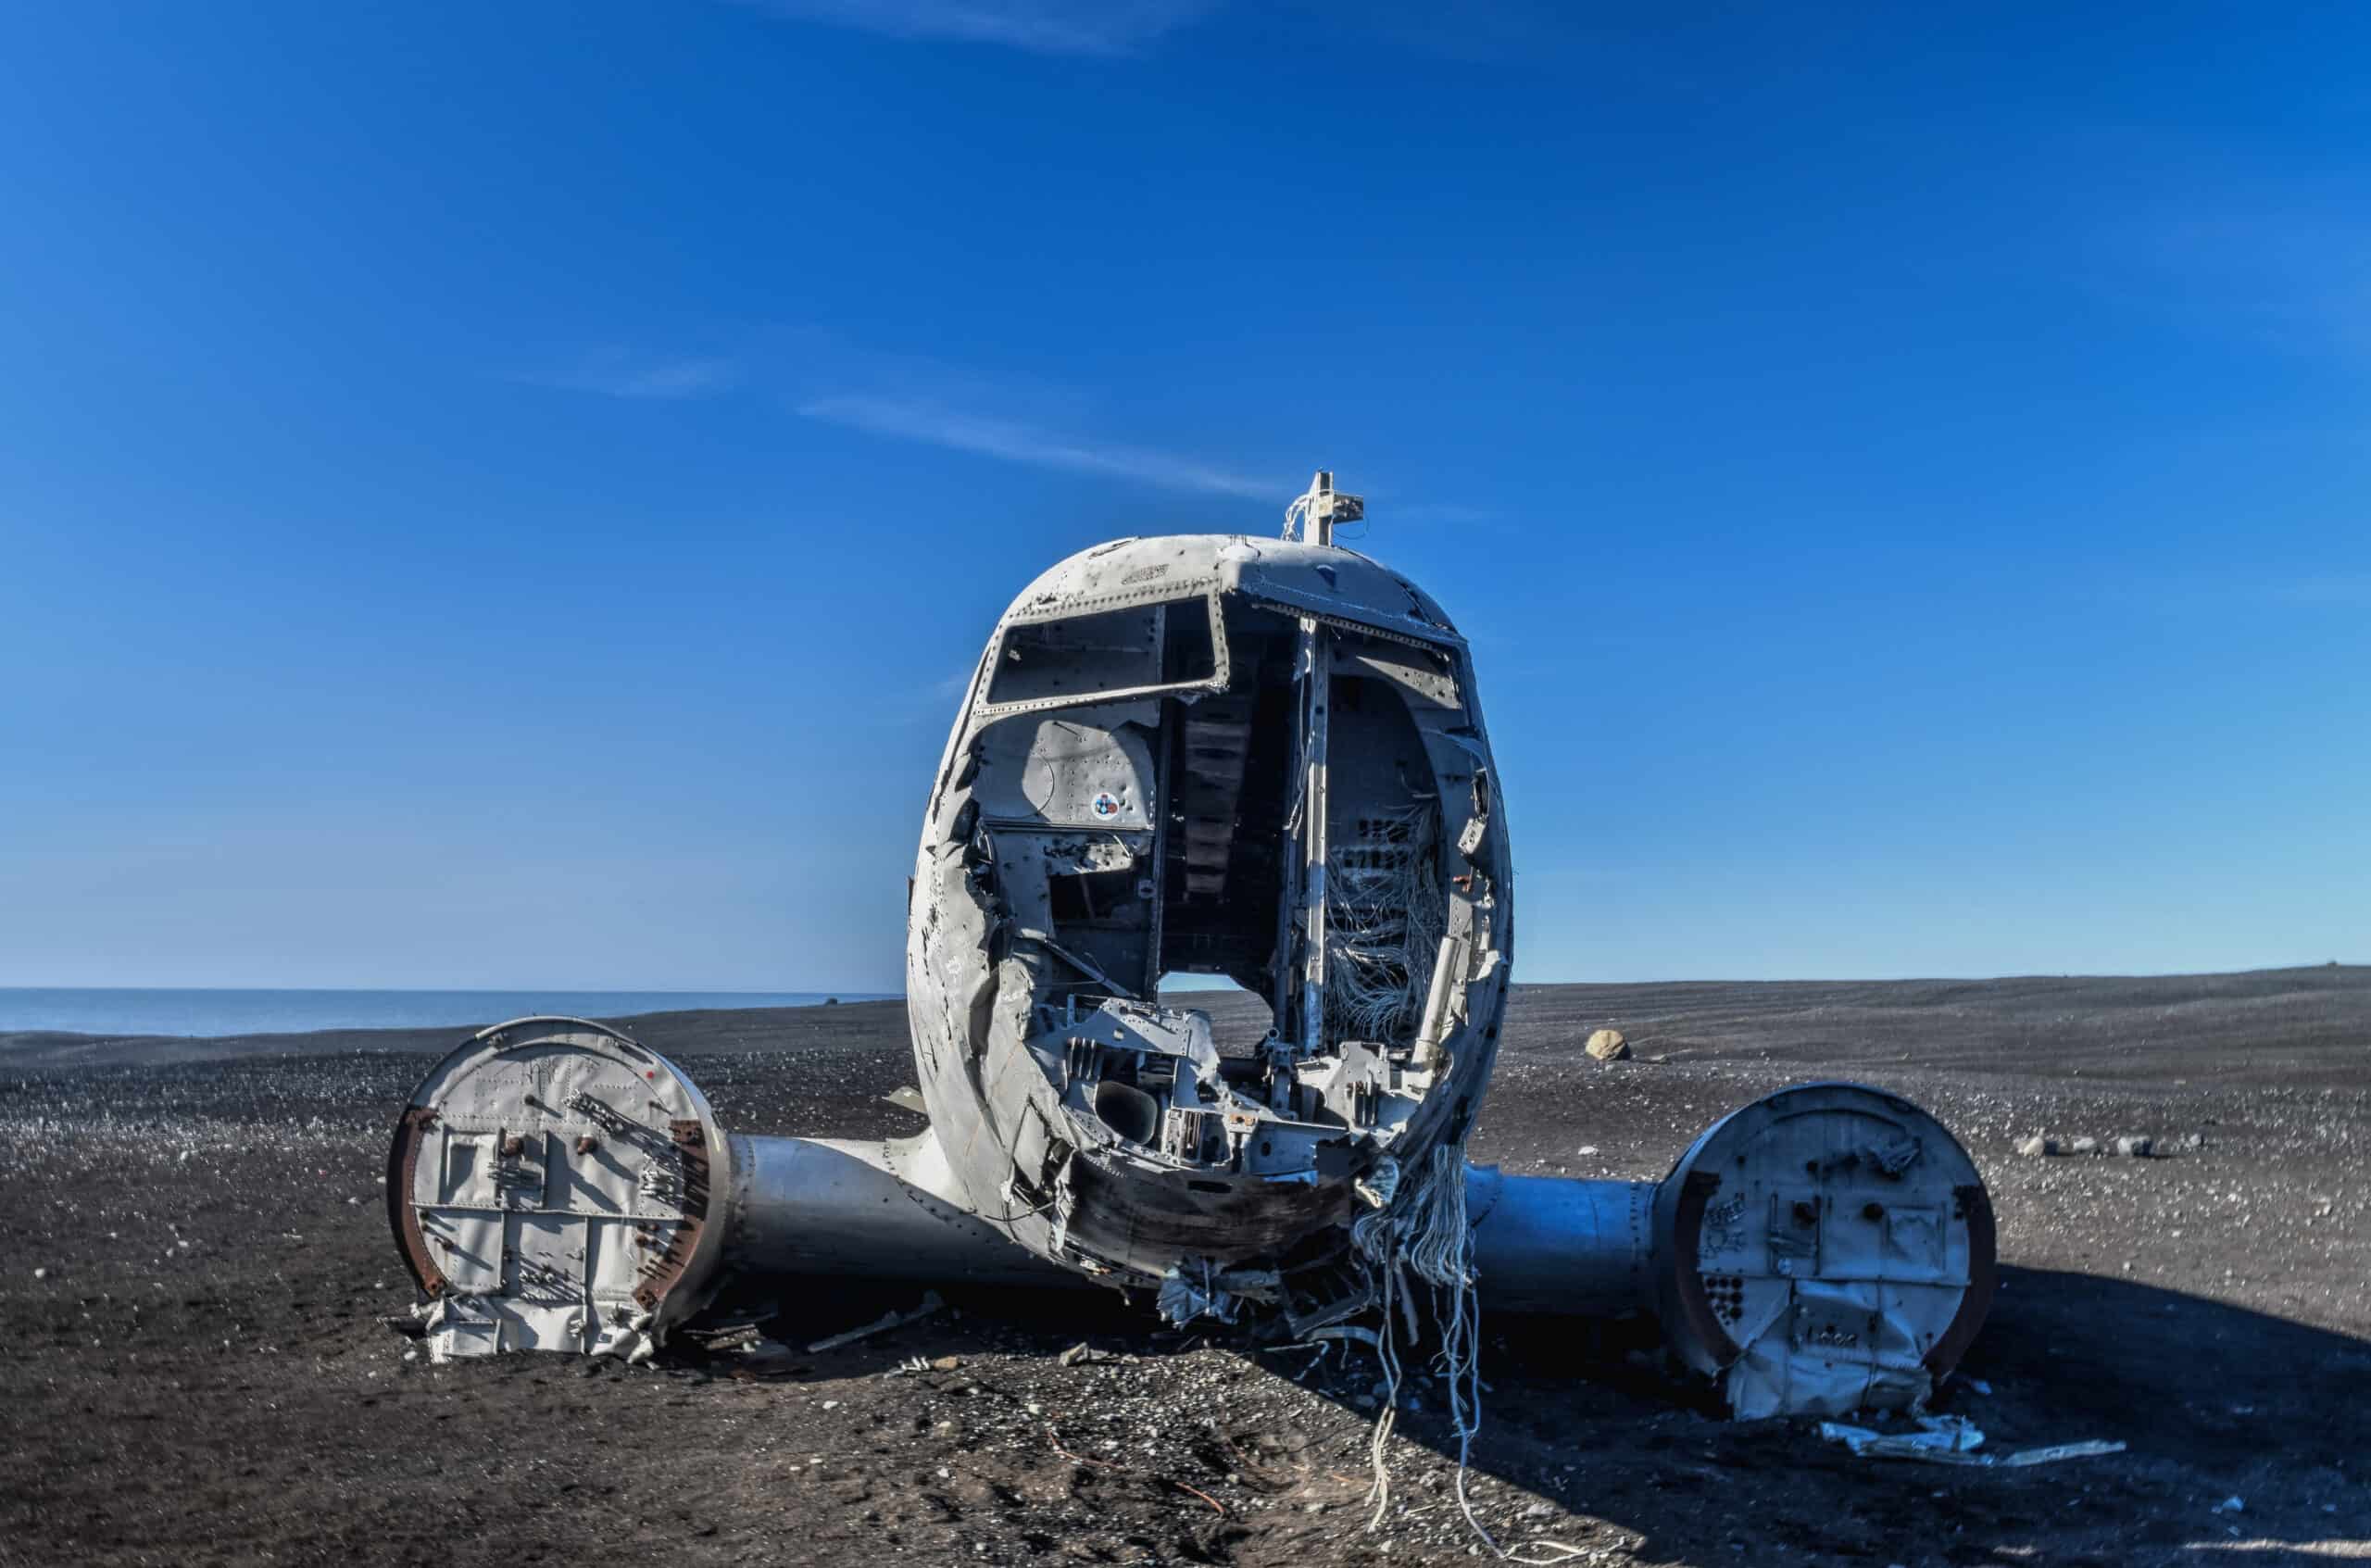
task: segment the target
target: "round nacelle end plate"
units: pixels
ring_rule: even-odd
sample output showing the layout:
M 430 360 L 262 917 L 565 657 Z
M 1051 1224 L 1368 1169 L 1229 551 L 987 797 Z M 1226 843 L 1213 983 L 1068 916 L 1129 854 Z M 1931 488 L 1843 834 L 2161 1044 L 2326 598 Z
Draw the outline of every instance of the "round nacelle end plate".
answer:
M 716 1272 L 729 1167 L 728 1145 L 706 1100 L 681 1070 L 616 1030 L 585 1020 L 538 1016 L 482 1031 L 439 1063 L 412 1093 L 390 1147 L 388 1183 L 390 1219 L 401 1253 L 432 1303 L 426 1313 L 432 1353 L 438 1358 L 531 1348 L 642 1357 L 702 1301 Z
M 1717 1122 L 1685 1153 L 1657 1191 L 1653 1232 L 1658 1305 L 1669 1343 L 1686 1364 L 1717 1380 L 1738 1418 L 1901 1407 L 1924 1399 L 1957 1361 L 1981 1324 L 1996 1285 L 1993 1214 L 1981 1178 L 1961 1145 L 1933 1117 L 1897 1095 L 1850 1084 L 1816 1084 L 1777 1092 Z

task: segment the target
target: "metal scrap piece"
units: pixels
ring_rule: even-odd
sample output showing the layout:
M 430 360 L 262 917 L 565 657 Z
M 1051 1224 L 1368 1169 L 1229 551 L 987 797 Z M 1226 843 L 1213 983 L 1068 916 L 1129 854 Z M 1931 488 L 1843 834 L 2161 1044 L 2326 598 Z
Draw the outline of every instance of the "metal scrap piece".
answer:
M 916 1308 L 905 1312 L 891 1311 L 873 1323 L 811 1343 L 808 1348 L 809 1354 L 822 1353 L 928 1318 L 943 1309 L 946 1303 L 935 1291 L 927 1291 Z

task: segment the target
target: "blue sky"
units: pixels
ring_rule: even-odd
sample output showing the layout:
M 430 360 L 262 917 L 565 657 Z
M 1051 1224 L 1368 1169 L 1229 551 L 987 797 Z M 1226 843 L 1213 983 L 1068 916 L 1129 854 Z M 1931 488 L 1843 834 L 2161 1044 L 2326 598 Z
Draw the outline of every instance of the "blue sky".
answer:
M 90 3 L 0 10 L 0 984 L 896 988 L 911 841 L 960 682 L 1004 601 L 1053 558 L 1128 532 L 1270 532 L 1315 466 L 1371 497 L 1367 548 L 1430 587 L 1473 637 L 1519 853 L 1519 979 L 2157 972 L 2371 958 L 2371 14 L 2353 7 L 1786 7 L 911 0 L 208 7 Z

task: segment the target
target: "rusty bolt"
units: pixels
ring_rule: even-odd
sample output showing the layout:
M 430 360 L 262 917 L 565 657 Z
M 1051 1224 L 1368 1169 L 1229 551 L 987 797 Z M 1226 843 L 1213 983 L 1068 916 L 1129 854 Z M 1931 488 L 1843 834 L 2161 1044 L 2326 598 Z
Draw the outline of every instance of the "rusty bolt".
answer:
M 597 1138 L 588 1134 L 580 1136 L 575 1142 L 575 1151 L 579 1156 L 592 1154 L 599 1146 Z

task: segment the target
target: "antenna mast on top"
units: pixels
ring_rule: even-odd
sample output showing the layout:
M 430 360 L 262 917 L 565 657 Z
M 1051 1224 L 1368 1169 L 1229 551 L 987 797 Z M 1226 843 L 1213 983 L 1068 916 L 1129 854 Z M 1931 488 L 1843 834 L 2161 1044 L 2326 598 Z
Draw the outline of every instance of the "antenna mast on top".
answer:
M 1332 546 L 1334 524 L 1361 520 L 1363 516 L 1363 496 L 1335 492 L 1332 470 L 1317 470 L 1309 490 L 1287 506 L 1283 538 Z

